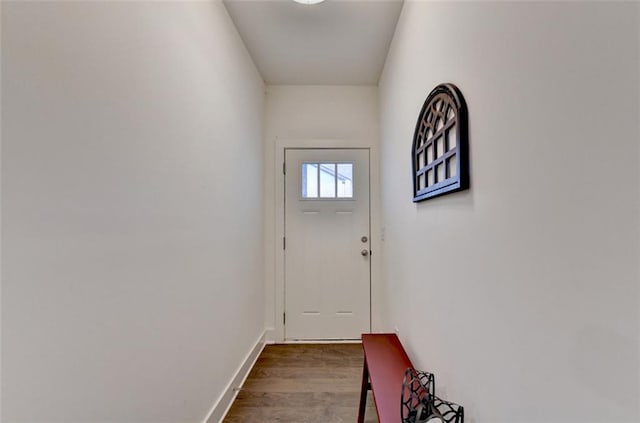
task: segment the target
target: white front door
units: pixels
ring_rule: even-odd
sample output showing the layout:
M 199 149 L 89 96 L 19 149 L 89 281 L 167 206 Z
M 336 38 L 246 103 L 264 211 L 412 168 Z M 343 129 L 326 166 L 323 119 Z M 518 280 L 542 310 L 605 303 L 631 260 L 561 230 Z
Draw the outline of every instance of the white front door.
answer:
M 285 182 L 285 340 L 359 339 L 362 333 L 370 332 L 370 256 L 369 149 L 285 149 L 286 172 Z

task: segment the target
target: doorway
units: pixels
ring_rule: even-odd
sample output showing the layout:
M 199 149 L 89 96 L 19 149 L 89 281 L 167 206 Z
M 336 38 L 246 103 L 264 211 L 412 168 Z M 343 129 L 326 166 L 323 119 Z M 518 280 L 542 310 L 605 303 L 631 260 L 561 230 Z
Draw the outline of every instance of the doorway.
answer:
M 285 340 L 340 340 L 359 339 L 362 333 L 369 332 L 371 327 L 370 298 L 371 262 L 370 251 L 370 158 L 368 149 L 292 149 L 285 149 L 285 227 L 283 243 L 285 260 Z

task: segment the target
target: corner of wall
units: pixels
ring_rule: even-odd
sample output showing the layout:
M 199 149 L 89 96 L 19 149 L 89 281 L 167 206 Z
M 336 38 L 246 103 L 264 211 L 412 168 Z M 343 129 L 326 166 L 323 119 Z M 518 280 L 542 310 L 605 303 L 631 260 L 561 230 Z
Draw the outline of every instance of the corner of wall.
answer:
M 265 346 L 265 337 L 266 331 L 263 332 L 256 341 L 254 345 L 246 356 L 232 378 L 203 421 L 205 423 L 217 423 L 222 422 L 224 418 L 230 409 L 240 389 L 243 385 Z

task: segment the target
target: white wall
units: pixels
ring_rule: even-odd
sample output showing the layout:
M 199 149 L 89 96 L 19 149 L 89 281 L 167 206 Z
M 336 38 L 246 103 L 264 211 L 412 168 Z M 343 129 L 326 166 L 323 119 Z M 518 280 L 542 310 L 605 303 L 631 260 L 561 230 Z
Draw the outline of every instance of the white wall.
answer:
M 265 113 L 265 173 L 264 177 L 265 205 L 265 239 L 266 299 L 266 327 L 270 329 L 269 336 L 271 340 L 282 341 L 282 301 L 276 297 L 276 277 L 282 277 L 277 268 L 282 263 L 278 259 L 277 249 L 281 247 L 281 233 L 277 233 L 276 219 L 282 220 L 282 216 L 276 213 L 275 161 L 276 145 L 289 142 L 316 142 L 308 140 L 325 140 L 317 143 L 325 145 L 327 140 L 337 140 L 340 145 L 371 148 L 371 172 L 372 252 L 372 296 L 373 328 L 380 327 L 380 312 L 382 299 L 380 295 L 380 260 L 376 259 L 376 252 L 379 248 L 380 217 L 378 160 L 379 131 L 377 87 L 363 86 L 267 86 Z M 279 183 L 277 189 L 283 190 Z
M 640 28 L 637 30 L 637 68 L 638 79 L 640 79 Z M 640 213 L 640 169 L 637 173 L 638 181 L 639 181 L 637 189 L 638 193 L 636 206 L 636 210 Z M 640 3 L 636 2 L 636 13 L 638 25 L 640 27 Z M 640 105 L 637 110 L 638 114 L 637 118 L 638 132 L 640 135 Z M 640 324 L 638 326 L 638 351 L 640 351 Z M 637 237 L 640 244 L 640 224 L 636 228 Z M 637 307 L 637 318 L 640 323 L 640 307 Z M 640 82 L 637 87 L 638 99 L 640 99 Z M 640 364 L 637 369 L 638 375 L 638 381 L 640 381 Z M 640 274 L 640 260 L 637 260 L 638 271 Z M 638 289 L 638 304 L 640 304 L 640 289 Z M 638 150 L 638 161 L 640 164 L 640 147 Z
M 638 34 L 637 5 L 630 3 L 504 3 L 406 2 L 404 7 L 380 84 L 382 194 L 385 229 L 385 274 L 389 328 L 396 326 L 417 367 L 434 371 L 438 393 L 465 405 L 469 422 L 639 422 L 639 397 L 639 223 Z M 440 82 L 457 83 L 466 98 L 470 114 L 471 190 L 416 204 L 411 203 L 410 151 L 415 120 L 429 91 Z
M 201 422 L 264 328 L 262 148 L 263 84 L 221 2 L 2 2 L 2 262 L 2 389 L 3 421 Z

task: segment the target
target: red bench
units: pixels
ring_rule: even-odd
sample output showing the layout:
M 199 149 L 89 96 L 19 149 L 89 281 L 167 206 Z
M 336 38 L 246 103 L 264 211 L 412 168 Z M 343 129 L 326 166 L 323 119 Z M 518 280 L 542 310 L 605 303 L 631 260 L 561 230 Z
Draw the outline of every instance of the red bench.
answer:
M 380 423 L 401 423 L 401 396 L 403 376 L 406 369 L 413 366 L 398 338 L 395 334 L 362 334 L 362 343 L 365 355 L 359 410 L 358 423 L 364 423 L 366 400 L 368 390 L 372 390 L 378 417 Z

